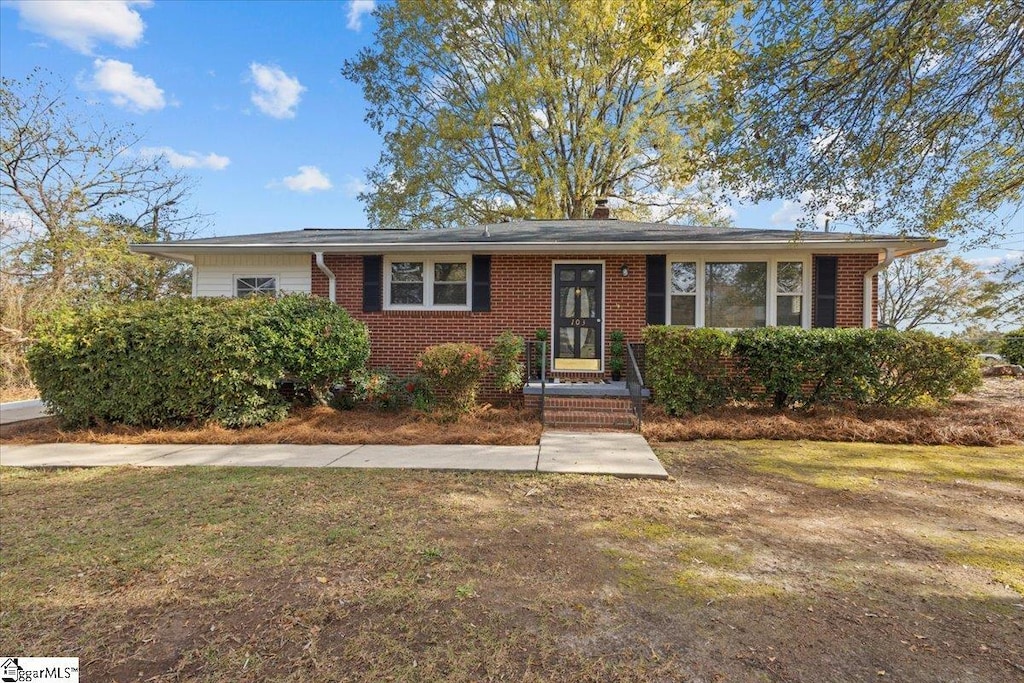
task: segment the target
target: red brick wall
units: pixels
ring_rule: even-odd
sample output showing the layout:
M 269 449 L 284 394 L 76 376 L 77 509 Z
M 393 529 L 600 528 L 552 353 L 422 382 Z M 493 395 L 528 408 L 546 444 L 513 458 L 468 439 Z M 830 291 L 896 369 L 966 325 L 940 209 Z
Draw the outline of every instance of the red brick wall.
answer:
M 869 270 L 878 265 L 880 258 L 879 253 L 868 253 L 866 254 L 837 254 L 836 326 L 841 327 L 861 327 L 863 322 L 863 275 Z M 878 279 L 877 275 L 873 277 L 872 312 L 872 327 L 877 326 Z M 817 272 L 812 268 L 812 293 L 815 291 Z M 812 305 L 811 316 L 814 321 L 814 298 L 812 294 Z M 834 254 L 815 254 L 815 256 L 831 256 Z
M 368 325 L 372 342 L 371 366 L 388 366 L 399 375 L 414 372 L 415 357 L 429 345 L 452 341 L 464 341 L 489 347 L 492 340 L 503 331 L 507 330 L 531 340 L 539 327 L 550 331 L 552 302 L 552 262 L 556 260 L 573 261 L 605 261 L 605 333 L 618 329 L 624 332 L 628 341 L 639 341 L 640 331 L 646 321 L 646 263 L 644 255 L 614 256 L 564 256 L 504 255 L 494 254 L 491 265 L 491 312 L 441 311 L 387 311 L 368 313 L 362 312 L 362 256 L 325 255 L 326 264 L 335 274 L 337 303 Z M 312 262 L 312 294 L 328 296 L 327 279 Z M 623 263 L 628 265 L 629 275 L 623 279 L 620 270 Z M 559 377 L 570 377 L 574 373 L 558 373 Z M 581 376 L 593 377 L 593 373 L 575 373 Z M 610 347 L 605 339 L 605 354 Z
M 488 347 L 496 336 L 507 329 L 530 340 L 539 327 L 550 331 L 552 292 L 552 261 L 605 261 L 605 331 L 622 330 L 629 342 L 638 341 L 646 319 L 646 260 L 643 254 L 616 256 L 595 254 L 590 256 L 514 255 L 493 254 L 491 268 L 491 311 L 478 313 L 463 311 L 387 311 L 368 313 L 362 312 L 362 256 L 327 255 L 324 260 L 336 276 L 337 303 L 369 326 L 372 343 L 371 366 L 386 366 L 398 374 L 413 373 L 416 358 L 427 346 L 449 341 L 464 341 Z M 857 327 L 861 326 L 863 273 L 878 264 L 878 254 L 838 255 L 837 326 Z M 328 296 L 328 282 L 311 257 L 312 294 Z M 593 377 L 593 373 L 556 373 L 563 377 Z M 625 262 L 630 274 L 623 279 L 619 270 Z M 605 338 L 606 356 L 610 347 Z

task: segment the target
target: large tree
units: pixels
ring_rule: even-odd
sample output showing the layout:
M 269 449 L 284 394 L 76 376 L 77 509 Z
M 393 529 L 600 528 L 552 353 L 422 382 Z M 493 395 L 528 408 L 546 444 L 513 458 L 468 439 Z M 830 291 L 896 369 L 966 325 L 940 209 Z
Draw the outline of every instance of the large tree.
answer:
M 184 237 L 199 227 L 203 217 L 188 208 L 192 183 L 187 178 L 167 171 L 165 159 L 142 157 L 136 147 L 140 139 L 130 126 L 113 126 L 99 116 L 84 117 L 77 113 L 63 86 L 38 70 L 22 81 L 4 78 L 0 84 L 0 325 L 0 390 L 29 383 L 22 353 L 37 315 L 58 305 L 153 297 L 188 291 L 188 275 L 183 265 L 127 252 L 127 243 Z
M 63 300 L 107 296 L 131 296 L 134 290 L 155 293 L 176 280 L 176 272 L 148 257 L 130 254 L 123 247 L 129 241 L 152 241 L 189 235 L 203 218 L 188 207 L 192 186 L 188 178 L 167 171 L 165 159 L 142 156 L 136 146 L 141 137 L 129 126 L 112 125 L 96 115 L 86 119 L 71 108 L 65 87 L 48 79 L 46 72 L 35 72 L 22 81 L 4 78 L 0 87 L 0 196 L 3 208 L 0 231 L 3 241 L 3 272 L 6 280 L 45 288 L 50 298 Z M 97 287 L 98 281 L 123 283 L 114 289 Z M 143 280 L 130 283 L 125 277 L 129 270 Z
M 1002 321 L 1001 302 L 1009 291 L 1000 279 L 995 279 L 979 267 L 959 257 L 952 257 L 940 254 L 922 254 L 899 259 L 882 272 L 879 285 L 879 323 L 903 330 L 939 325 L 982 325 Z
M 733 21 L 738 3 L 727 0 L 500 0 L 410 0 L 377 6 L 377 41 L 343 66 L 343 75 L 362 86 L 368 109 L 367 120 L 384 138 L 384 152 L 367 176 L 372 189 L 363 194 L 371 224 L 380 227 L 440 227 L 463 223 L 519 218 L 581 218 L 590 214 L 596 198 L 607 197 L 620 206 L 620 214 L 660 220 L 714 220 L 715 179 L 707 143 L 724 116 L 711 95 L 721 77 L 737 64 Z
M 725 171 L 735 189 L 756 200 L 783 197 L 805 204 L 809 216 L 823 211 L 866 229 L 879 228 L 953 236 L 982 241 L 1006 229 L 1008 217 L 1019 211 L 1024 193 L 1024 4 L 1019 0 L 878 0 L 871 2 L 845 2 L 838 0 L 780 0 L 758 3 L 743 25 L 744 68 L 735 70 L 722 89 L 723 105 L 736 112 L 735 125 L 719 142 Z

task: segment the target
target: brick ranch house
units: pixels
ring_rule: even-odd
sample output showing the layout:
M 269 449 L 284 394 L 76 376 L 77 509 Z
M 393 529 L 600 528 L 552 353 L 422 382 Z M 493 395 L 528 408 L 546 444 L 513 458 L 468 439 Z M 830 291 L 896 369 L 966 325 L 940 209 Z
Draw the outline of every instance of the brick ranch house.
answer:
M 644 325 L 663 324 L 733 328 L 780 325 L 811 327 L 874 327 L 877 319 L 877 273 L 896 258 L 946 245 L 942 240 L 876 235 L 696 227 L 595 218 L 580 220 L 534 220 L 438 230 L 313 229 L 131 245 L 131 251 L 192 263 L 194 296 L 239 296 L 299 292 L 328 297 L 368 326 L 371 338 L 371 365 L 403 374 L 414 372 L 416 356 L 431 344 L 460 340 L 486 346 L 505 329 L 532 340 L 538 329 L 547 330 L 551 341 L 548 362 L 554 378 L 579 380 L 603 378 L 608 373 L 608 332 L 621 329 L 629 343 L 638 341 Z

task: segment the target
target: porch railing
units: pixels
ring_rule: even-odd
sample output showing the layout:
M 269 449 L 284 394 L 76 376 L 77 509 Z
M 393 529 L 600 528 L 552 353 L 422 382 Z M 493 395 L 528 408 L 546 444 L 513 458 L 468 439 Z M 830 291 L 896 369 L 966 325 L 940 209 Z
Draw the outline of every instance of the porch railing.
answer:
M 642 373 L 645 363 L 645 345 L 641 343 L 627 343 L 626 384 L 632 406 L 633 411 L 637 421 L 637 430 L 640 431 L 642 427 L 643 411 L 643 393 L 644 385 Z
M 545 397 L 547 380 L 547 370 L 546 361 L 547 357 L 546 346 L 546 341 L 538 340 L 525 340 L 525 355 L 526 377 L 528 383 L 539 382 L 541 389 L 539 400 L 540 413 L 542 424 L 544 420 Z

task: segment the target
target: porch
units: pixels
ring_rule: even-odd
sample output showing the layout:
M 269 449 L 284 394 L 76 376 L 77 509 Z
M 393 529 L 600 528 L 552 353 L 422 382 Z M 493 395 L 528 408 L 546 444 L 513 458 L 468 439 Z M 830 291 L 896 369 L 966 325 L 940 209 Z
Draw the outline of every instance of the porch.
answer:
M 588 428 L 621 429 L 641 430 L 644 404 L 650 399 L 650 391 L 643 384 L 642 364 L 644 345 L 640 343 L 625 343 L 625 369 L 622 379 L 613 380 L 598 374 L 586 379 L 573 375 L 567 377 L 548 371 L 547 341 L 528 341 L 526 345 L 526 364 L 528 378 L 523 388 L 524 406 L 539 411 L 544 426 L 575 429 Z

